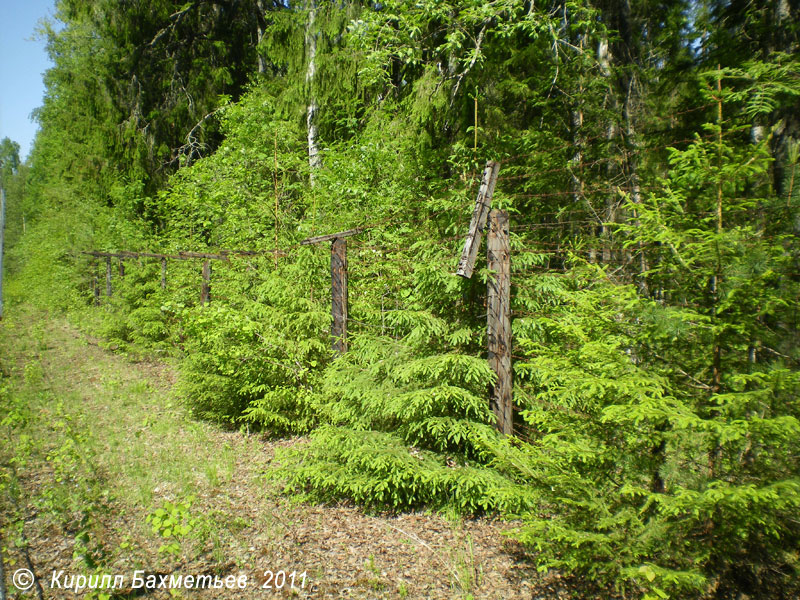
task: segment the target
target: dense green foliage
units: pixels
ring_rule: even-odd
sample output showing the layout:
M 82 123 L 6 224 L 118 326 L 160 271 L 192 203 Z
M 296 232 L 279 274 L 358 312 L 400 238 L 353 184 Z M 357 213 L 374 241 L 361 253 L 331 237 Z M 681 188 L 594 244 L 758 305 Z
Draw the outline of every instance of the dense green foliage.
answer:
M 125 277 L 114 276 L 104 335 L 118 347 L 182 355 L 181 394 L 197 417 L 309 438 L 280 461 L 287 489 L 321 501 L 346 498 L 377 508 L 442 507 L 519 519 L 516 533 L 538 565 L 592 578 L 613 594 L 644 598 L 791 598 L 798 593 L 800 523 L 800 353 L 798 349 L 800 178 L 798 171 L 800 80 L 797 7 L 787 2 L 558 2 L 548 6 L 512 0 L 405 3 L 126 2 L 75 0 L 58 3 L 63 30 L 47 30 L 54 62 L 33 155 L 2 178 L 9 191 L 10 300 L 64 308 L 90 304 L 105 267 L 77 254 L 89 249 L 161 252 L 248 250 L 213 264 L 210 305 L 200 305 L 200 261 L 169 261 L 164 290 L 157 259 L 125 260 Z M 496 379 L 485 360 L 485 258 L 470 281 L 453 275 L 485 159 L 503 161 L 493 205 L 511 212 L 515 437 L 496 434 L 486 392 Z M 327 245 L 300 246 L 302 238 L 359 227 L 366 230 L 349 240 L 349 352 L 337 358 L 330 348 L 330 265 Z

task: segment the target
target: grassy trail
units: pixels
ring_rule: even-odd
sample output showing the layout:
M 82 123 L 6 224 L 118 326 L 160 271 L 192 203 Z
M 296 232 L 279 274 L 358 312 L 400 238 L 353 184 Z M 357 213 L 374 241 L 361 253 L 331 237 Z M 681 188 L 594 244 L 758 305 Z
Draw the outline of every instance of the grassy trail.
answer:
M 528 598 L 549 583 L 536 580 L 529 565 L 516 561 L 495 522 L 448 519 L 435 515 L 369 516 L 350 506 L 319 507 L 295 503 L 280 494 L 277 484 L 266 479 L 276 448 L 303 440 L 272 441 L 192 420 L 172 393 L 174 367 L 155 361 L 134 362 L 105 350 L 65 319 L 30 310 L 18 312 L 0 323 L 0 523 L 6 584 L 10 598 L 76 598 L 76 589 L 66 589 L 70 576 L 123 575 L 125 586 L 109 590 L 82 590 L 80 597 L 99 598 L 151 597 L 255 598 L 276 597 L 321 598 Z M 132 589 L 135 570 L 160 583 L 162 577 L 247 576 L 246 589 Z M 20 568 L 33 570 L 40 583 L 24 593 L 14 587 L 11 576 Z M 288 577 L 279 590 L 278 571 Z M 53 584 L 53 572 L 64 572 Z M 295 587 L 288 584 L 293 571 Z

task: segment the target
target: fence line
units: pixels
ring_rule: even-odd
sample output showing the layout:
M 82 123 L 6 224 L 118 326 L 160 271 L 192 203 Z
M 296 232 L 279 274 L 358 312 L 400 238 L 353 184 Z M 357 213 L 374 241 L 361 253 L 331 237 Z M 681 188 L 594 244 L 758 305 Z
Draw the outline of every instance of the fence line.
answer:
M 534 248 L 511 249 L 510 233 L 554 229 L 577 225 L 596 224 L 594 220 L 575 220 L 526 224 L 510 226 L 509 211 L 490 209 L 496 185 L 499 181 L 519 178 L 514 176 L 500 177 L 500 161 L 489 161 L 484 169 L 456 273 L 466 279 L 472 276 L 483 235 L 487 236 L 487 266 L 489 273 L 486 290 L 486 351 L 489 364 L 496 376 L 496 382 L 490 391 L 490 406 L 495 415 L 498 430 L 507 435 L 522 434 L 513 395 L 512 359 L 524 359 L 512 353 L 512 318 L 517 317 L 527 318 L 537 315 L 525 310 L 513 310 L 511 290 L 531 290 L 527 284 L 512 279 L 544 273 L 558 275 L 567 269 L 561 263 L 569 252 L 585 254 L 592 263 L 598 260 L 597 252 L 601 254 L 600 263 L 630 267 L 635 250 L 622 247 L 610 240 L 591 246 L 580 244 L 574 249 L 564 242 L 537 241 Z M 378 246 L 355 236 L 401 220 L 402 215 L 396 213 L 372 222 L 367 222 L 347 230 L 310 237 L 283 249 L 265 250 L 220 250 L 216 252 L 181 251 L 174 253 L 93 250 L 82 253 L 91 258 L 96 271 L 98 260 L 106 260 L 106 297 L 112 296 L 112 259 L 119 260 L 119 276 L 124 277 L 124 261 L 132 259 L 158 259 L 161 268 L 160 287 L 166 289 L 168 260 L 201 261 L 200 304 L 205 305 L 225 297 L 212 294 L 212 261 L 230 262 L 232 257 L 266 256 L 285 257 L 297 248 L 330 242 L 331 304 L 332 324 L 330 334 L 331 346 L 335 355 L 340 356 L 348 351 L 348 322 L 386 335 L 393 327 L 351 319 L 349 314 L 347 238 L 353 238 L 355 248 L 366 250 L 379 248 L 383 251 L 411 250 L 411 246 Z M 512 268 L 512 254 L 536 253 L 558 258 L 555 265 L 526 265 L 521 268 Z M 466 208 L 465 204 L 460 207 L 450 206 L 429 214 L 429 219 Z M 100 303 L 99 280 L 95 271 L 92 281 L 95 305 Z M 446 242 L 464 239 L 462 235 L 445 238 Z M 414 261 L 405 261 L 412 268 L 420 266 Z M 397 256 L 391 260 L 403 262 L 403 257 Z M 551 215 L 560 215 L 563 211 L 553 211 Z M 381 318 L 386 313 L 381 305 Z

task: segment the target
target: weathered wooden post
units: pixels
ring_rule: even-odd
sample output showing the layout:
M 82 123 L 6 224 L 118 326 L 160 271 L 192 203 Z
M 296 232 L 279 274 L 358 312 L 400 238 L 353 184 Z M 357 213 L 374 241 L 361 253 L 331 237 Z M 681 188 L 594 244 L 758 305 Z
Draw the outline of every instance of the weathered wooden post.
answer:
M 161 257 L 161 289 L 164 290 L 166 289 L 167 261 L 166 257 Z
M 109 297 L 112 295 L 112 287 L 111 280 L 112 276 L 111 257 L 106 255 L 106 296 Z
M 476 202 L 465 243 L 456 274 L 465 278 L 471 278 L 477 253 L 480 246 L 482 233 L 485 227 L 499 171 L 499 163 L 495 161 L 488 161 L 484 170 Z
M 100 306 L 100 290 L 99 286 L 97 270 L 98 268 L 97 259 L 93 258 L 91 261 L 92 278 L 93 300 L 94 306 Z
M 345 238 L 362 232 L 364 228 L 359 227 L 354 229 L 326 235 L 312 237 L 301 241 L 301 245 L 309 245 L 331 240 L 331 280 L 332 312 L 333 323 L 331 329 L 332 347 L 337 356 L 347 352 L 348 284 L 348 272 L 346 246 Z
M 488 161 L 484 170 L 472 217 L 456 274 L 468 279 L 472 276 L 482 234 L 488 219 L 487 256 L 488 268 L 495 273 L 489 279 L 487 289 L 487 313 L 488 359 L 490 366 L 497 376 L 497 384 L 492 388 L 490 404 L 496 416 L 498 430 L 507 435 L 513 433 L 511 350 L 509 218 L 507 211 L 489 210 L 499 172 L 499 162 Z
M 341 355 L 347 352 L 347 327 L 348 305 L 348 273 L 346 243 L 346 238 L 335 238 L 331 245 L 331 278 L 332 312 L 333 320 L 331 334 L 333 350 L 336 354 Z
M 207 259 L 203 262 L 202 273 L 203 280 L 201 290 L 201 304 L 205 305 L 211 301 L 210 292 L 211 266 L 211 261 Z
M 125 269 L 123 259 L 124 258 L 120 257 L 118 259 L 118 269 L 120 278 L 123 278 L 125 274 Z
M 509 219 L 507 212 L 495 209 L 489 213 L 489 228 L 487 240 L 487 258 L 488 268 L 495 273 L 490 277 L 487 287 L 487 310 L 488 358 L 490 366 L 497 375 L 497 382 L 492 391 L 491 406 L 496 416 L 498 430 L 507 435 L 511 435 L 513 430 L 511 350 L 510 268 Z

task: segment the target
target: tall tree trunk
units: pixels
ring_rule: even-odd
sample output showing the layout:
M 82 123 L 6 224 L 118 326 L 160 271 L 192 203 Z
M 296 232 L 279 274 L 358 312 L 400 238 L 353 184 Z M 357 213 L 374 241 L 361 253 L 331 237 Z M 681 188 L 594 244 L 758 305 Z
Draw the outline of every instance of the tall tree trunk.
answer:
M 614 179 L 616 169 L 613 162 L 609 161 L 606 168 L 606 174 L 609 186 L 603 218 L 604 222 L 600 228 L 600 235 L 602 247 L 602 262 L 608 263 L 612 260 L 610 244 L 610 232 L 606 223 L 615 222 L 616 218 L 617 196 L 614 186 L 609 183 Z M 597 56 L 598 63 L 602 77 L 608 81 L 606 94 L 605 107 L 611 115 L 616 115 L 618 104 L 613 85 L 610 80 L 612 71 L 611 67 L 612 57 L 607 36 L 603 35 L 598 43 Z M 612 117 L 608 119 L 605 136 L 610 149 L 613 141 L 618 135 L 618 128 L 616 118 Z
M 266 70 L 266 65 L 263 54 L 261 52 L 258 47 L 259 47 L 264 36 L 265 28 L 262 23 L 266 11 L 265 10 L 263 4 L 263 0 L 257 0 L 256 5 L 257 41 L 257 47 L 258 73 L 263 74 Z
M 632 203 L 637 206 L 641 204 L 641 192 L 638 171 L 638 144 L 632 112 L 634 110 L 636 78 L 632 75 L 627 77 L 625 98 L 623 108 L 623 113 L 625 132 L 625 153 L 630 185 L 630 195 Z M 648 268 L 647 260 L 640 243 L 637 247 L 638 252 L 639 272 L 638 286 L 640 293 L 645 296 L 648 292 L 648 288 L 645 274 Z M 636 227 L 641 226 L 638 216 L 638 209 L 634 209 L 634 216 Z
M 790 174 L 795 166 L 792 162 L 792 146 L 800 142 L 800 119 L 795 106 L 793 110 L 784 110 L 775 115 L 772 122 L 778 124 L 773 137 L 772 146 L 772 153 L 774 160 L 774 187 L 779 196 L 786 196 L 786 200 L 790 203 L 789 188 Z M 798 51 L 798 34 L 790 30 L 791 25 L 800 17 L 796 2 L 793 12 L 790 0 L 776 0 L 773 6 L 772 15 L 772 34 L 765 60 L 769 60 L 772 53 L 776 51 L 795 55 Z
M 585 137 L 583 129 L 584 125 L 584 112 L 583 108 L 584 98 L 584 78 L 582 72 L 578 79 L 569 111 L 570 131 L 573 153 L 570 163 L 570 193 L 572 201 L 571 214 L 584 204 L 590 213 L 595 213 L 585 195 L 585 185 L 583 169 Z M 571 32 L 569 19 L 571 18 L 566 0 L 561 5 L 562 17 L 560 33 L 569 44 L 583 53 L 584 37 L 580 32 Z M 576 232 L 575 219 L 570 218 L 571 223 L 570 228 L 573 236 Z M 591 262 L 595 262 L 594 245 L 589 250 L 590 254 L 589 258 Z
M 316 0 L 312 0 L 309 4 L 308 17 L 305 35 L 305 41 L 307 57 L 307 67 L 305 81 L 308 94 L 307 114 L 306 118 L 309 165 L 309 180 L 312 186 L 314 185 L 315 170 L 321 166 L 321 159 L 319 155 L 318 140 L 318 134 L 316 119 L 318 109 L 314 88 L 316 68 L 317 34 L 315 30 L 315 23 L 317 6 Z
M 616 18 L 621 39 L 617 58 L 622 61 L 621 80 L 622 109 L 624 148 L 624 161 L 627 171 L 631 202 L 637 206 L 641 203 L 641 192 L 638 172 L 639 167 L 638 143 L 635 127 L 635 115 L 640 97 L 636 72 L 641 65 L 640 50 L 634 40 L 634 33 L 635 24 L 630 0 L 624 0 L 618 5 Z M 637 249 L 639 268 L 638 287 L 641 294 L 646 295 L 648 291 L 645 275 L 648 268 L 646 257 L 640 244 Z M 634 207 L 634 218 L 636 226 L 640 226 L 638 210 Z

